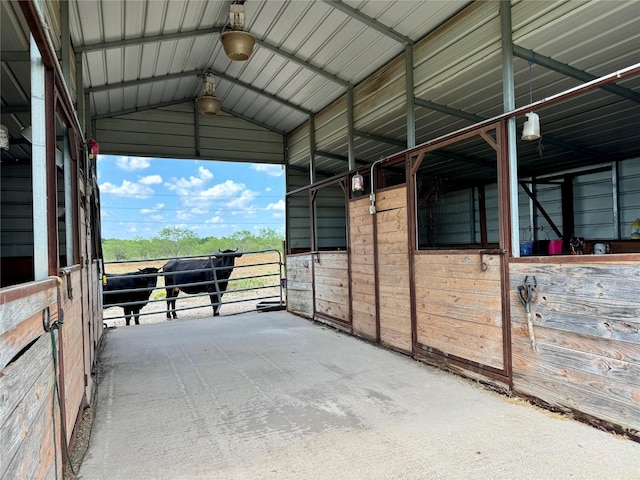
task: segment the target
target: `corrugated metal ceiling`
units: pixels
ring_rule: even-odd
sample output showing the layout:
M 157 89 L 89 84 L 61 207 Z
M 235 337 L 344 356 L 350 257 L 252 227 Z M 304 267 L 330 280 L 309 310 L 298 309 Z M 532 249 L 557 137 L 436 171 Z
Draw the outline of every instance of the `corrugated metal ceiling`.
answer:
M 226 57 L 219 41 L 219 33 L 198 34 L 197 30 L 223 28 L 227 22 L 229 1 L 108 1 L 72 1 L 71 18 L 73 44 L 85 54 L 84 70 L 85 86 L 91 93 L 91 108 L 94 115 L 114 115 L 132 108 L 190 99 L 200 94 L 201 88 L 197 75 L 208 69 L 217 74 L 216 94 L 228 111 L 250 118 L 280 132 L 289 132 L 307 120 L 309 112 L 318 112 L 345 92 L 345 84 L 356 84 L 404 50 L 402 43 L 348 15 L 329 2 L 311 1 L 246 1 L 245 6 L 247 22 L 245 29 L 255 36 L 259 42 L 247 62 L 232 62 Z M 367 0 L 343 3 L 415 42 L 464 7 L 467 2 L 419 2 Z M 193 32 L 192 36 L 174 39 L 169 36 L 178 32 Z M 325 72 L 323 76 L 306 67 L 305 63 Z M 276 97 L 283 102 L 264 96 L 261 91 Z M 123 46 L 111 43 L 132 40 Z M 156 37 L 153 41 L 144 41 L 149 37 Z

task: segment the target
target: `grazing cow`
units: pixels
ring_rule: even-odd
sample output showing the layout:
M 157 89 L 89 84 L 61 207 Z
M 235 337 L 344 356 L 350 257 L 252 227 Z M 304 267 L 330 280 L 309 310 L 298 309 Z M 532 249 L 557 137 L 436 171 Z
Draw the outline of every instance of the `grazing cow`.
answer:
M 131 317 L 133 313 L 136 326 L 139 325 L 139 317 L 140 311 L 148 302 L 152 289 L 156 287 L 159 268 L 145 268 L 135 272 L 130 272 L 118 275 L 110 274 L 106 274 L 106 282 L 103 286 L 103 307 L 121 306 L 125 314 L 126 326 L 130 324 Z
M 243 255 L 236 250 L 224 250 L 218 254 L 207 259 L 175 259 L 168 262 L 162 268 L 165 275 L 165 279 L 167 306 L 167 318 L 170 319 L 172 314 L 174 319 L 178 318 L 175 309 L 176 300 L 180 289 L 186 293 L 191 294 L 208 292 L 215 317 L 219 315 L 221 298 L 226 289 L 234 267 L 235 258 Z

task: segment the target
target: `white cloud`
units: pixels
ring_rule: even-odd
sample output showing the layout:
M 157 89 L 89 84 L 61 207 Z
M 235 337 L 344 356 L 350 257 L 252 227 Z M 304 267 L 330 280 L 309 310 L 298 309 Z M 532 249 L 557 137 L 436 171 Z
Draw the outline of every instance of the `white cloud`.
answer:
M 205 223 L 210 224 L 218 224 L 222 222 L 223 220 L 223 218 L 217 215 L 205 221 Z
M 128 197 L 143 198 L 151 196 L 154 192 L 150 187 L 131 182 L 127 180 L 123 180 L 120 186 L 115 185 L 109 182 L 106 182 L 100 185 L 101 193 Z
M 175 190 L 180 194 L 185 194 L 194 189 L 199 189 L 203 187 L 205 183 L 206 183 L 214 177 L 212 172 L 201 166 L 198 169 L 198 176 L 191 176 L 187 179 L 183 177 L 179 179 L 172 179 L 172 182 L 166 182 L 165 186 L 171 190 Z
M 127 171 L 141 170 L 150 167 L 150 163 L 148 159 L 139 157 L 119 157 L 116 162 L 117 166 L 121 169 Z
M 143 177 L 139 179 L 139 183 L 146 185 L 158 184 L 162 184 L 162 177 L 159 175 L 148 175 L 150 176 Z
M 277 177 L 282 176 L 284 172 L 282 165 L 262 164 L 251 164 L 251 168 L 257 171 L 266 173 L 267 175 Z
M 157 203 L 153 208 L 149 208 L 141 209 L 140 212 L 142 214 L 146 214 L 155 213 L 160 211 L 164 209 L 165 205 L 164 203 Z
M 282 199 L 277 202 L 268 204 L 266 208 L 268 210 L 280 211 L 284 211 L 285 209 L 285 203 Z
M 265 193 L 266 191 L 267 193 L 272 191 L 272 188 L 270 187 L 266 187 L 265 189 Z

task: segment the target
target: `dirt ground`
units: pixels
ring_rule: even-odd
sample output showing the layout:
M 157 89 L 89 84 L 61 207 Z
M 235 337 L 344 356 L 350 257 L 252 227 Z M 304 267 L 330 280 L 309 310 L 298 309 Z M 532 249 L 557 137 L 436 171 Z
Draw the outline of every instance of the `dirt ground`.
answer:
M 279 276 L 270 276 L 267 283 L 273 287 L 249 291 L 235 292 L 230 290 L 242 288 L 232 282 L 228 285 L 228 292 L 224 294 L 220 311 L 220 315 L 228 315 L 255 311 L 258 303 L 265 301 L 280 301 Z M 280 257 L 275 251 L 266 253 L 248 253 L 236 259 L 235 267 L 230 280 L 278 273 Z M 166 305 L 164 285 L 164 278 L 159 276 L 156 290 L 152 292 L 149 303 L 142 309 L 140 317 L 140 324 L 166 322 Z M 176 309 L 189 308 L 178 312 L 178 318 L 200 318 L 212 316 L 213 312 L 208 295 L 192 296 L 180 292 L 176 305 Z M 140 262 L 106 263 L 105 268 L 107 274 L 121 274 L 149 267 L 161 268 L 168 260 L 155 260 L 157 261 Z M 105 327 L 110 328 L 126 326 L 122 307 L 109 307 L 103 311 L 103 318 Z

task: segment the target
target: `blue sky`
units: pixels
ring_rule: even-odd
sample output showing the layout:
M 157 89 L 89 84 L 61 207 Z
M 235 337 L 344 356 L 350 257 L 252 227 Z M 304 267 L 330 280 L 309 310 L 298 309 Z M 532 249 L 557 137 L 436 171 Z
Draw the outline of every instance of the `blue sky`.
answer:
M 242 229 L 258 234 L 261 228 L 270 228 L 284 234 L 285 213 L 284 206 L 285 189 L 284 170 L 281 166 L 273 165 L 192 160 L 177 160 L 99 155 L 97 164 L 101 201 L 102 238 L 132 239 L 136 237 L 151 238 L 164 228 L 169 226 L 189 229 L 200 237 L 224 237 Z

